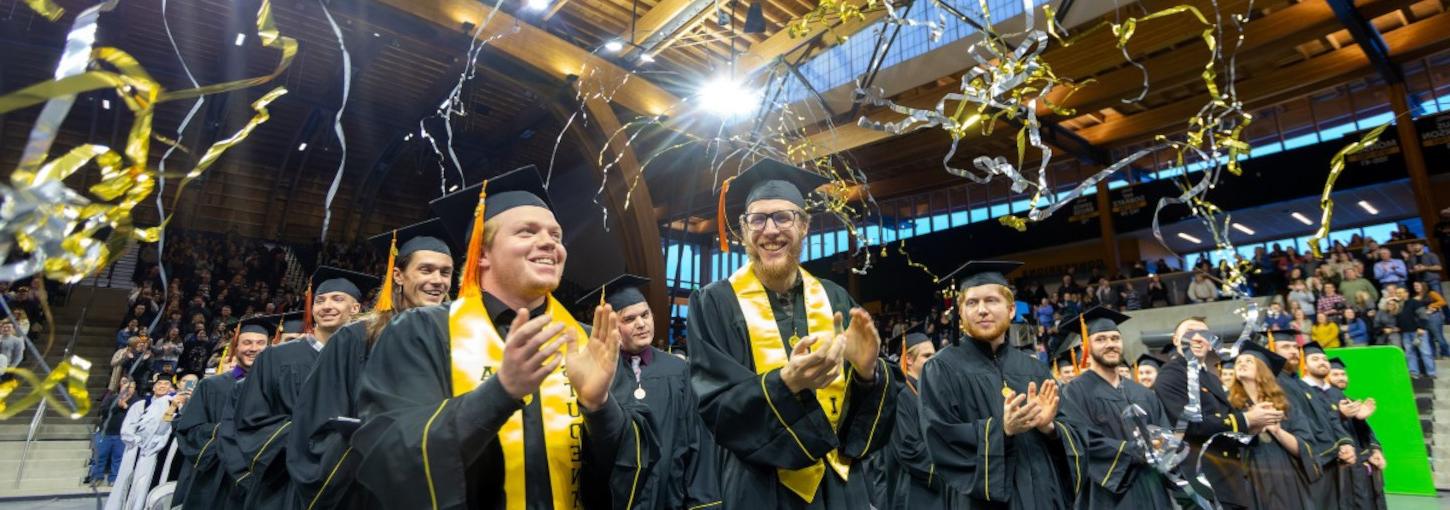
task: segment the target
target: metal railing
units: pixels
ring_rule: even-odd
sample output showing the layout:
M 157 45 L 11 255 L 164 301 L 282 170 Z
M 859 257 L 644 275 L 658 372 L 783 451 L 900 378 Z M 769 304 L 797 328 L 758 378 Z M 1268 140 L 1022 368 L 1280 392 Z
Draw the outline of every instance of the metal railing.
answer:
M 29 456 L 40 428 L 44 421 L 44 416 L 50 394 L 42 397 L 31 420 L 23 447 L 15 480 L 15 487 L 19 487 L 27 468 Z M 95 286 L 92 286 L 86 303 L 82 308 L 80 316 L 74 325 L 72 334 L 63 352 L 62 359 L 69 359 L 73 353 L 79 336 L 81 326 L 85 321 L 95 295 Z M 43 354 L 27 336 L 25 340 L 27 350 L 34 359 L 37 368 L 36 375 L 42 381 L 51 375 L 52 369 L 45 360 Z M 65 384 L 52 388 L 59 393 L 61 399 L 72 409 L 76 408 L 77 404 L 66 391 Z M 7 306 L 0 302 L 0 307 L 3 307 L 7 317 L 12 316 Z M 55 328 L 54 323 L 48 327 Z

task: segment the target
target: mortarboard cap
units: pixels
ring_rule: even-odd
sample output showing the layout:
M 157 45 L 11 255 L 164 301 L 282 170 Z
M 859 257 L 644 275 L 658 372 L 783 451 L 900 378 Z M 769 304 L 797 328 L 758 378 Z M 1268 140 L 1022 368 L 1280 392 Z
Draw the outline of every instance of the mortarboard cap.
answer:
M 1341 358 L 1336 357 L 1334 358 L 1330 358 L 1329 361 L 1332 369 L 1346 370 L 1346 365 Z
M 1237 359 L 1246 356 L 1251 356 L 1257 358 L 1268 366 L 1271 376 L 1281 373 L 1287 362 L 1285 358 L 1273 352 L 1267 348 L 1255 342 L 1247 341 L 1242 343 L 1239 352 Z
M 1075 330 L 1080 328 L 1079 321 L 1085 321 L 1088 335 L 1119 330 L 1119 324 L 1128 321 L 1131 317 L 1102 306 L 1096 306 L 1075 316 L 1063 320 L 1059 325 L 1060 330 L 1071 328 Z
M 436 217 L 428 220 L 403 227 L 374 236 L 368 239 L 369 244 L 379 253 L 387 255 L 393 246 L 394 236 L 396 234 L 397 257 L 402 258 L 418 251 L 430 251 L 440 253 L 452 257 L 451 238 L 442 221 Z
M 623 274 L 604 284 L 576 301 L 577 305 L 584 307 L 586 311 L 592 313 L 593 307 L 599 305 L 603 293 L 603 301 L 611 306 L 615 311 L 619 311 L 626 307 L 647 301 L 641 288 L 651 281 L 647 278 L 631 274 Z
M 1300 346 L 1304 357 L 1306 357 L 1312 354 L 1326 354 L 1322 346 L 1315 341 L 1310 341 Z
M 1049 343 L 1049 353 L 1052 359 L 1056 360 L 1061 359 L 1072 360 L 1075 356 L 1075 350 L 1082 345 L 1082 338 L 1080 334 L 1074 331 L 1063 331 L 1051 339 Z
M 282 322 L 282 332 L 287 334 L 298 333 L 302 333 L 304 323 L 302 311 L 293 311 L 280 314 L 280 318 Z
M 778 160 L 768 158 L 757 162 L 733 178 L 724 192 L 726 206 L 733 217 L 744 213 L 749 204 L 759 200 L 776 199 L 785 200 L 803 208 L 807 208 L 806 196 L 819 187 L 831 181 L 829 177 L 814 173 Z
M 244 334 L 253 333 L 265 335 L 269 338 L 272 337 L 277 327 L 278 315 L 257 315 L 240 321 L 240 333 Z
M 1151 354 L 1146 353 L 1137 358 L 1134 366 L 1139 366 L 1148 365 L 1157 368 L 1161 368 L 1165 362 L 1160 358 Z
M 373 276 L 329 266 L 321 266 L 314 273 L 311 280 L 312 284 L 312 296 L 319 296 L 330 293 L 339 292 L 345 293 L 358 301 L 363 301 L 366 294 L 372 290 L 379 284 L 380 280 Z
M 1291 328 L 1268 330 L 1265 335 L 1266 341 L 1279 342 L 1297 342 L 1297 338 L 1300 334 L 1299 330 Z
M 518 207 L 531 206 L 552 210 L 546 190 L 535 166 L 528 165 L 486 180 L 487 194 L 483 218 L 485 222 L 501 213 Z M 430 201 L 429 205 L 434 214 L 441 220 L 454 246 L 467 247 L 469 240 L 474 214 L 479 202 L 480 192 L 485 183 L 481 182 Z
M 1006 276 L 1024 264 L 1016 261 L 969 261 L 957 268 L 941 280 L 946 281 L 958 281 L 957 287 L 958 291 L 964 291 L 969 288 L 989 284 L 994 284 L 1011 287 Z
M 905 348 L 909 349 L 917 345 L 924 343 L 928 343 L 931 341 L 930 337 L 923 333 L 918 331 L 912 331 L 914 332 L 907 333 L 904 338 Z

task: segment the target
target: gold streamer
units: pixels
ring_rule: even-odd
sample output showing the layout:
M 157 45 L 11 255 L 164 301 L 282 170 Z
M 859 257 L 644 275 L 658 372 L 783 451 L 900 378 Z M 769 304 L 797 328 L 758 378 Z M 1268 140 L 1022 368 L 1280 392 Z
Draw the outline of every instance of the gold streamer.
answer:
M 1322 210 L 1319 229 L 1309 240 L 1310 249 L 1316 259 L 1322 257 L 1319 243 L 1328 236 L 1332 221 L 1334 204 L 1331 196 L 1336 180 L 1346 167 L 1345 160 L 1348 156 L 1355 154 L 1376 143 L 1382 134 L 1396 119 L 1391 119 L 1367 132 L 1357 141 L 1343 147 L 1332 157 L 1329 172 L 1324 189 L 1321 194 L 1320 205 Z
M 8 419 L 44 400 L 53 409 L 71 419 L 78 419 L 89 413 L 90 401 L 86 384 L 91 363 L 80 357 L 72 355 L 69 359 L 62 361 L 43 381 L 29 370 L 17 368 L 8 368 L 3 372 L 16 377 L 0 384 L 0 420 Z M 75 405 L 74 409 L 67 408 L 63 402 L 55 398 L 46 398 L 50 391 L 61 385 L 65 386 L 67 393 Z M 21 385 L 22 380 L 31 387 L 31 391 L 11 401 L 11 397 Z
M 34 11 L 47 19 L 48 21 L 55 22 L 64 14 L 65 10 L 61 7 L 50 0 L 25 0 L 26 5 Z

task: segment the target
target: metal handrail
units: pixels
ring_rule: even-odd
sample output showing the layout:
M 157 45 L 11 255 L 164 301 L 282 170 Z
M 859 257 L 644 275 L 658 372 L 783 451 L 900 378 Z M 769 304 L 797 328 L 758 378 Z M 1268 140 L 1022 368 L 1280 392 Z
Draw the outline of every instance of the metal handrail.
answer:
M 28 463 L 28 457 L 43 419 L 49 395 L 42 395 L 42 400 L 36 408 L 35 414 L 31 421 L 17 471 L 15 486 L 19 487 Z M 96 287 L 91 285 L 91 291 L 78 319 L 74 325 L 72 334 L 63 352 L 62 359 L 67 359 L 73 354 L 81 326 L 86 320 L 90 306 L 94 300 Z M 42 381 L 51 374 L 52 368 L 46 363 L 43 356 L 27 336 L 26 343 L 28 350 L 34 358 L 39 369 L 38 375 Z M 77 406 L 63 388 L 57 387 L 62 399 L 73 409 Z M 3 307 L 7 317 L 11 316 L 10 309 L 0 300 L 0 307 Z M 52 323 L 51 328 L 56 327 Z

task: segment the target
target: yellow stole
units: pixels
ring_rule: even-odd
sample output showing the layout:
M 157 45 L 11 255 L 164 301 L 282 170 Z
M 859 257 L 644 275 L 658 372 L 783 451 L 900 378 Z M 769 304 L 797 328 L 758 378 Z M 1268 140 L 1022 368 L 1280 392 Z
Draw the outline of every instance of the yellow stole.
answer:
M 781 333 L 776 322 L 766 290 L 753 271 L 753 264 L 747 264 L 732 275 L 729 280 L 742 310 L 750 338 L 752 356 L 757 374 L 765 374 L 787 364 L 789 351 L 783 343 Z M 827 465 L 844 481 L 848 477 L 850 465 L 835 449 L 809 467 L 795 470 L 777 469 L 781 483 L 808 503 L 813 502 Z M 820 334 L 835 339 L 833 313 L 824 286 L 804 269 L 800 269 L 805 301 L 809 334 Z M 834 431 L 838 426 L 844 401 L 848 370 L 843 370 L 841 376 L 825 388 L 815 390 L 815 396 Z M 793 336 L 788 342 L 792 349 L 799 338 Z M 814 345 L 818 350 L 831 344 L 826 343 Z M 796 433 L 783 423 L 794 438 Z M 796 437 L 798 445 L 804 450 L 803 446 Z
M 575 482 L 579 479 L 581 439 L 583 435 L 583 416 L 562 364 L 540 385 L 541 410 L 553 506 L 557 510 L 582 508 Z M 449 320 L 453 395 L 458 396 L 472 390 L 496 372 L 503 360 L 504 343 L 487 312 L 480 292 L 475 289 L 461 289 L 460 298 L 451 305 Z M 508 510 L 524 510 L 526 491 L 525 467 L 526 455 L 522 412 L 517 412 L 503 425 L 498 434 L 498 441 L 502 448 L 504 463 L 504 488 Z M 579 341 L 585 342 L 590 337 L 551 294 L 548 298 L 548 313 L 554 321 L 564 324 L 566 332 L 572 332 Z M 533 396 L 526 396 L 524 402 L 528 403 Z

